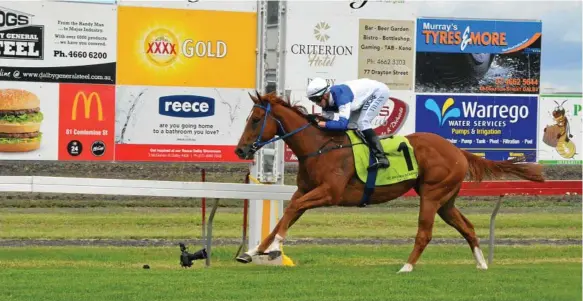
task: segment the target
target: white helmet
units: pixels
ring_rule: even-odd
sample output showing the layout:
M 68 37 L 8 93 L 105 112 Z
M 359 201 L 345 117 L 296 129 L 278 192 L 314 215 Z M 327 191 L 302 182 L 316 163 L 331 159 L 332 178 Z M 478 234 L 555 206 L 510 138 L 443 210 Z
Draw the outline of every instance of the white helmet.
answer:
M 316 97 L 318 98 L 320 97 L 330 90 L 330 86 L 325 79 L 318 77 L 316 78 L 315 78 L 308 84 L 307 89 L 307 97 L 310 98 Z

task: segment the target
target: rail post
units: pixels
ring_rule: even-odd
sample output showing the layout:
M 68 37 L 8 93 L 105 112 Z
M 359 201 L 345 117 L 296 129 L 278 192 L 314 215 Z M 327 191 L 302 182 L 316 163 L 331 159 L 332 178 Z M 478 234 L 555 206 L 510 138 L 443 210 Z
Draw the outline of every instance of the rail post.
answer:
M 494 246 L 494 239 L 495 221 L 496 217 L 501 205 L 504 195 L 500 195 L 498 200 L 493 211 L 490 219 L 489 240 L 489 248 L 488 261 L 488 265 L 492 265 L 491 264 L 493 260 Z
M 210 213 L 209 218 L 205 247 L 206 248 L 207 256 L 205 260 L 205 265 L 206 267 L 210 267 L 211 262 L 211 258 L 212 234 L 212 229 L 214 217 L 219 203 L 220 198 L 216 198 Z
M 247 230 L 248 210 L 249 199 L 244 199 L 243 209 L 243 213 L 242 234 L 242 238 L 241 243 L 234 257 L 236 258 L 240 253 L 242 249 L 246 242 Z M 248 172 L 245 177 L 245 184 L 249 184 L 249 180 L 250 172 Z
M 206 222 L 206 197 L 202 197 L 201 207 L 202 219 L 202 230 L 201 237 L 204 241 L 205 237 L 206 231 L 205 232 Z M 203 169 L 201 169 L 201 182 L 206 182 L 206 171 L 203 167 Z

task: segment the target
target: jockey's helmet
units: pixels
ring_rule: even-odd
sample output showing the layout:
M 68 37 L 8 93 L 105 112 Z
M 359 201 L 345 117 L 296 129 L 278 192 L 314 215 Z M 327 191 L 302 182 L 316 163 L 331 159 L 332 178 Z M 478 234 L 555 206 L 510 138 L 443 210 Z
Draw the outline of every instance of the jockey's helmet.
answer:
M 307 96 L 310 101 L 315 102 L 319 102 L 324 94 L 330 90 L 330 86 L 325 79 L 318 77 L 316 78 L 315 78 L 308 84 L 307 89 Z

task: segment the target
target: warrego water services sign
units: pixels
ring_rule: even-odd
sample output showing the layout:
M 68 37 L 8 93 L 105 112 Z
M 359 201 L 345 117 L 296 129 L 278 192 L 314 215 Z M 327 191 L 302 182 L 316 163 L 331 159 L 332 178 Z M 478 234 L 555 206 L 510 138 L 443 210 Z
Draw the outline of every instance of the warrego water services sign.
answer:
M 416 132 L 430 132 L 440 135 L 459 147 L 491 160 L 504 160 L 512 157 L 527 156 L 530 162 L 536 161 L 537 139 L 537 96 L 486 96 L 464 95 L 422 95 L 418 94 L 416 98 Z
M 255 84 L 256 60 L 256 13 L 248 12 L 214 11 L 120 6 L 118 20 L 118 39 L 119 59 L 118 68 L 119 84 L 132 85 L 181 86 L 232 88 L 252 88 Z M 224 24 L 236 24 L 236 30 L 231 26 L 224 26 Z

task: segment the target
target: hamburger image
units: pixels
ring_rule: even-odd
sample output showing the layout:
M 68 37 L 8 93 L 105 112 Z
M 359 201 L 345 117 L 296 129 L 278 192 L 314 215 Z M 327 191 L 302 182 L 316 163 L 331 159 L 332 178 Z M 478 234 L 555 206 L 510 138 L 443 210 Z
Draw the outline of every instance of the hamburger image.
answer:
M 41 140 L 40 125 L 43 119 L 43 115 L 40 111 L 40 100 L 34 93 L 20 89 L 0 89 L 0 152 L 26 152 L 35 150 L 39 148 Z

